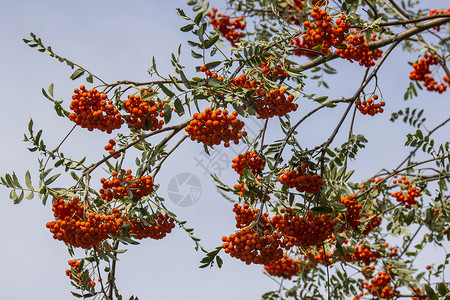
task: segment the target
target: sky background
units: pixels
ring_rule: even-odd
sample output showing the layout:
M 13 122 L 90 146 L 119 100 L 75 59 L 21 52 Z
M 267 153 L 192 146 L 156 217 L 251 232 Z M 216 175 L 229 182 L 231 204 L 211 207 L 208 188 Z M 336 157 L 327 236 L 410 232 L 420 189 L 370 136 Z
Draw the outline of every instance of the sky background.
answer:
M 51 103 L 43 97 L 41 90 L 54 83 L 55 98 L 65 100 L 64 104 L 67 109 L 74 88 L 86 83 L 83 79 L 69 80 L 72 70 L 65 65 L 26 46 L 21 39 L 33 32 L 58 54 L 79 64 L 108 82 L 120 80 L 150 81 L 147 71 L 155 55 L 161 74 L 171 73 L 170 53 L 175 52 L 179 44 L 183 43 L 182 61 L 191 71 L 202 62 L 192 58 L 186 40 L 191 37 L 178 29 L 187 23 L 176 15 L 176 7 L 184 8 L 187 15 L 194 16 L 184 0 L 162 1 L 28 1 L 2 1 L 0 13 L 1 54 L 0 59 L 0 84 L 2 95 L 0 102 L 0 139 L 4 141 L 0 161 L 0 174 L 14 171 L 23 183 L 25 171 L 30 170 L 33 183 L 37 187 L 37 153 L 30 153 L 22 141 L 30 117 L 34 120 L 35 130 L 43 129 L 43 137 L 49 148 L 54 148 L 73 126 L 72 122 L 55 116 Z M 146 240 L 139 246 L 130 246 L 128 252 L 121 255 L 117 270 L 118 286 L 125 299 L 134 294 L 141 299 L 228 299 L 239 294 L 238 299 L 258 299 L 261 294 L 277 287 L 271 280 L 262 274 L 260 266 L 248 266 L 222 253 L 225 265 L 220 269 L 198 269 L 199 262 L 204 255 L 194 251 L 194 244 L 181 229 L 177 228 L 161 241 Z M 0 249 L 0 285 L 3 299 L 71 299 L 69 278 L 65 276 L 69 256 L 64 244 L 53 239 L 44 224 L 52 219 L 51 205 L 43 206 L 37 197 L 31 201 L 25 200 L 19 205 L 14 205 L 8 196 L 10 190 L 0 187 L 0 211 L 2 243 Z M 427 128 L 432 128 L 447 118 L 449 109 L 448 94 L 441 95 L 420 91 L 418 97 L 406 104 L 402 99 L 408 83 L 410 67 L 406 62 L 416 60 L 417 55 L 404 54 L 398 48 L 382 67 L 378 81 L 387 105 L 385 113 L 372 118 L 358 115 L 354 131 L 365 135 L 370 143 L 360 154 L 358 164 L 352 162 L 349 167 L 356 169 L 354 181 L 359 182 L 368 178 L 382 167 L 394 168 L 408 152 L 403 148 L 407 126 L 399 122 L 393 124 L 388 121 L 392 113 L 408 105 L 427 108 Z M 231 204 L 217 193 L 212 180 L 202 166 L 208 164 L 208 158 L 202 154 L 202 146 L 187 141 L 169 159 L 157 177 L 161 196 L 166 197 L 169 181 L 179 173 L 193 173 L 202 183 L 201 195 L 194 206 L 180 208 L 168 200 L 166 204 L 182 220 L 188 220 L 187 226 L 196 228 L 195 235 L 201 238 L 206 249 L 211 250 L 222 244 L 221 237 L 234 232 L 234 217 Z M 335 61 L 331 64 L 340 72 L 336 77 L 325 76 L 331 88 L 327 90 L 319 88 L 314 81 L 306 87 L 307 92 L 338 98 L 351 96 L 359 85 L 364 69 L 346 61 Z M 89 132 L 77 127 L 61 150 L 76 159 L 88 155 L 88 161 L 95 162 L 105 153 L 103 149 L 110 137 L 98 132 Z M 299 127 L 299 140 L 310 147 L 322 142 L 341 116 L 332 110 L 322 112 Z M 214 159 L 208 167 L 217 173 L 231 186 L 236 183 L 237 177 L 230 168 L 231 159 L 246 148 L 239 146 L 227 153 L 219 149 L 212 152 Z M 316 106 L 299 99 L 299 110 L 293 119 L 297 119 Z M 448 1 L 428 1 L 426 6 L 440 8 Z M 448 139 L 448 128 L 436 133 L 435 139 Z M 73 184 L 64 174 L 57 182 L 61 186 Z M 260 122 L 246 121 L 249 130 L 258 130 Z M 342 142 L 348 133 L 349 121 L 337 140 Z M 423 256 L 423 265 L 428 264 L 431 258 Z

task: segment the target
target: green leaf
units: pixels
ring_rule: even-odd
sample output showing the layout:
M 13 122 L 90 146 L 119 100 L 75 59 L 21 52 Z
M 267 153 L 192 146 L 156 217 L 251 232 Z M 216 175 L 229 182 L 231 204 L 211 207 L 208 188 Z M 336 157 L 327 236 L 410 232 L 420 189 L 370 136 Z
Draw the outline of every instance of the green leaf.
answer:
M 182 79 L 183 83 L 186 87 L 186 88 L 190 89 L 191 87 L 190 83 L 186 77 L 183 71 L 181 70 L 179 70 L 181 79 Z
M 220 61 L 212 61 L 214 62 L 210 62 L 205 65 L 205 67 L 209 70 L 211 70 L 219 66 L 222 62 Z
M 54 97 L 53 94 L 54 84 L 53 83 L 51 84 L 50 85 L 48 88 L 48 91 L 51 97 L 53 98 Z
M 55 181 L 61 174 L 61 173 L 57 174 L 56 174 L 51 177 L 44 182 L 44 185 L 49 185 Z
M 425 284 L 424 287 L 425 287 L 425 291 L 430 300 L 438 300 L 438 296 L 437 295 L 435 292 L 429 285 Z
M 312 99 L 317 102 L 321 103 L 328 99 L 328 96 L 322 96 L 320 97 L 319 97 Z
M 445 296 L 447 293 L 447 288 L 445 283 L 444 282 L 440 282 L 437 286 L 437 289 L 441 296 Z
M 180 28 L 181 31 L 186 32 L 191 31 L 194 27 L 194 25 L 193 24 L 189 24 Z
M 166 87 L 163 83 L 159 82 L 157 83 L 160 88 L 167 96 L 172 97 L 175 95 L 175 94 Z
M 208 79 L 208 85 L 215 87 L 222 87 L 225 85 L 222 82 L 217 79 L 213 77 L 212 77 Z
M 220 36 L 217 33 L 216 35 L 205 41 L 204 47 L 205 49 L 209 49 L 212 46 L 218 41 Z
M 172 112 L 172 107 L 171 109 L 170 105 L 166 104 L 164 106 L 164 118 L 166 125 L 171 120 Z
M 81 68 L 78 68 L 78 69 L 74 71 L 74 72 L 70 77 L 70 79 L 74 80 L 82 76 L 85 72 L 86 71 Z
M 216 261 L 219 268 L 221 268 L 223 264 L 223 260 L 219 257 L 221 256 L 216 256 Z
M 175 78 L 170 75 L 169 76 L 170 79 L 174 85 L 180 92 L 184 92 L 184 89 L 180 86 Z
M 89 75 L 86 79 L 87 82 L 92 83 L 93 83 L 93 77 L 90 73 Z
M 34 197 L 34 192 L 30 192 L 25 198 L 28 200 L 32 200 Z
M 201 13 L 198 13 L 194 19 L 194 23 L 198 25 L 199 25 L 200 22 L 203 16 L 203 12 L 199 12 Z
M 174 104 L 176 111 L 178 115 L 182 115 L 186 112 L 185 111 L 180 99 L 178 98 L 176 98 Z
M 200 54 L 195 52 L 196 51 L 191 50 L 191 54 L 194 58 L 198 59 L 203 58 L 203 55 Z
M 30 172 L 28 170 L 25 175 L 25 182 L 27 186 L 30 190 L 34 190 L 32 185 Z

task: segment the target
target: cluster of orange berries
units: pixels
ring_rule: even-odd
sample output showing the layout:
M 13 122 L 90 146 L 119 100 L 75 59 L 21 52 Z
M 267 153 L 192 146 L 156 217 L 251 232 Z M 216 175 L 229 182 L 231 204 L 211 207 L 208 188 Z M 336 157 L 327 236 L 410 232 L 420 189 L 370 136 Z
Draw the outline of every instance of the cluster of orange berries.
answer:
M 329 53 L 332 46 L 336 47 L 341 46 L 345 39 L 345 34 L 349 31 L 351 24 L 346 22 L 346 15 L 342 15 L 332 24 L 332 18 L 325 10 L 321 10 L 319 7 L 315 6 L 311 15 L 315 22 L 305 21 L 303 24 L 307 29 L 306 33 L 300 38 L 296 38 L 290 43 L 300 48 L 309 49 L 317 48 L 317 50 L 324 54 Z M 298 50 L 294 52 L 297 55 L 315 56 L 315 54 L 307 51 Z
M 369 278 L 372 278 L 370 283 L 366 281 L 361 283 L 362 288 L 367 290 L 372 296 L 381 298 L 386 299 L 392 299 L 398 292 L 395 286 L 393 288 L 390 284 L 394 277 L 393 273 L 389 271 L 391 266 L 388 266 L 388 270 L 386 272 L 382 271 L 378 272 L 376 277 L 369 276 Z M 355 299 L 358 299 L 364 295 L 362 291 Z
M 293 102 L 295 97 L 292 95 L 286 95 L 286 88 L 270 90 L 268 92 L 263 89 L 264 84 L 260 83 L 255 80 L 250 80 L 244 73 L 242 75 L 233 79 L 233 85 L 237 88 L 239 87 L 249 89 L 255 92 L 254 96 L 248 100 L 255 102 L 257 106 L 256 110 L 259 119 L 265 119 L 277 116 L 281 117 L 292 111 L 296 111 L 299 105 Z
M 74 94 L 72 97 L 72 101 L 69 108 L 75 112 L 68 115 L 69 119 L 84 128 L 86 128 L 90 131 L 97 129 L 110 133 L 115 129 L 119 129 L 124 122 L 117 108 L 114 107 L 112 101 L 107 99 L 107 95 L 101 93 L 95 89 L 87 90 L 84 85 L 81 85 L 79 89 L 74 89 Z
M 347 210 L 345 214 L 348 222 L 351 228 L 357 228 L 361 223 L 360 216 L 361 218 L 362 205 L 358 203 L 357 198 L 355 194 L 351 196 L 344 197 L 340 199 L 339 198 L 339 202 L 343 203 L 345 206 Z
M 268 66 L 267 62 L 262 62 L 261 65 L 257 65 L 261 68 L 261 71 L 265 77 L 271 80 L 276 80 L 280 78 L 287 78 L 291 76 L 284 70 L 282 65 L 278 64 L 272 67 Z M 285 64 L 285 68 L 289 68 L 289 64 Z
M 207 69 L 206 66 L 202 66 L 199 68 L 201 72 L 205 73 L 206 76 L 218 79 L 219 81 L 223 81 L 223 77 L 219 76 L 218 75 L 218 74 Z
M 414 296 L 410 299 L 415 300 L 424 300 L 429 298 L 425 295 L 425 291 L 420 289 L 419 287 L 414 287 L 413 290 L 416 294 L 416 296 Z
M 116 172 L 112 172 L 112 178 L 108 180 L 104 178 L 101 178 L 102 187 L 99 191 L 103 200 L 110 201 L 116 199 L 120 200 L 127 196 L 131 193 L 135 197 L 141 198 L 152 193 L 153 191 L 153 181 L 150 175 L 146 176 L 142 176 L 138 179 L 134 178 L 131 174 L 131 170 L 121 170 L 120 175 Z
M 259 212 L 259 209 L 251 209 L 249 205 L 250 204 L 245 203 L 243 207 L 236 203 L 233 208 L 233 212 L 235 213 L 236 227 L 237 228 L 241 229 L 249 226 L 252 222 L 256 220 Z M 267 225 L 269 221 L 268 220 L 268 215 L 269 214 L 265 213 L 260 218 L 258 226 L 263 227 Z
M 231 115 L 228 115 L 228 111 L 226 110 L 217 109 L 213 112 L 210 108 L 206 108 L 204 112 L 200 114 L 198 113 L 194 113 L 193 118 L 194 118 L 184 130 L 190 135 L 191 140 L 196 140 L 209 146 L 218 145 L 223 141 L 226 148 L 230 146 L 230 141 L 234 141 L 235 145 L 239 143 L 239 139 L 247 135 L 246 131 L 240 132 L 245 123 L 236 118 L 238 114 L 235 110 Z
M 338 222 L 338 218 L 333 218 L 331 214 L 313 215 L 312 211 L 307 211 L 305 217 L 301 217 L 290 208 L 287 207 L 284 215 L 278 214 L 274 216 L 271 223 L 273 224 L 278 231 L 289 237 L 295 238 L 293 244 L 300 247 L 316 246 L 320 246 L 325 240 L 329 239 L 334 231 L 334 227 Z M 279 212 L 284 213 L 284 209 Z
M 355 103 L 359 111 L 364 115 L 369 114 L 367 115 L 373 116 L 378 113 L 383 113 L 384 111 L 383 107 L 385 106 L 385 102 L 383 100 L 379 103 L 375 103 L 374 101 L 378 100 L 378 95 L 374 95 L 373 98 L 370 98 L 361 102 L 362 101 L 358 100 Z
M 109 152 L 109 154 L 113 154 L 115 151 L 116 142 L 112 139 L 110 139 L 108 143 L 104 148 L 105 150 Z M 118 153 L 114 155 L 113 158 L 117 159 L 118 158 L 121 156 L 121 153 Z
M 355 251 L 354 253 L 346 255 L 346 261 L 360 261 L 367 265 L 375 261 L 379 258 L 381 257 L 381 255 L 378 251 L 370 249 L 370 247 L 364 245 L 360 245 L 359 247 L 355 245 L 353 248 Z
M 222 239 L 223 243 L 222 247 L 226 253 L 228 253 L 233 257 L 239 259 L 247 264 L 262 264 L 266 265 L 273 261 L 280 260 L 283 256 L 283 251 L 281 247 L 287 244 L 286 239 L 278 232 L 267 229 L 260 233 L 256 229 L 247 227 L 227 237 L 225 235 Z
M 119 229 L 123 222 L 119 211 L 115 208 L 109 215 L 95 213 L 90 209 L 88 205 L 84 205 L 76 198 L 67 202 L 60 198 L 56 198 L 52 208 L 56 221 L 47 222 L 46 226 L 52 232 L 55 239 L 60 240 L 75 247 L 80 247 L 84 249 L 89 249 L 94 246 L 98 245 L 101 241 L 106 240 L 109 236 L 113 236 L 119 234 Z
M 294 259 L 288 257 L 284 254 L 282 259 L 275 261 L 271 262 L 267 265 L 263 266 L 267 273 L 273 276 L 284 277 L 282 278 L 289 279 L 289 280 L 294 276 L 298 275 L 300 271 L 299 260 L 292 260 Z
M 429 66 L 438 64 L 439 56 L 430 54 L 426 54 L 417 62 L 413 63 L 413 69 L 410 73 L 409 78 L 414 81 L 422 81 L 424 86 L 426 87 L 428 91 L 436 91 L 439 93 L 446 91 L 448 85 L 443 82 L 438 83 L 433 77 L 428 74 L 432 73 Z M 450 85 L 450 80 L 446 75 L 442 78 Z
M 255 101 L 258 107 L 256 110 L 259 119 L 266 119 L 271 118 L 275 116 L 283 116 L 292 111 L 296 111 L 299 104 L 293 103 L 294 99 L 294 95 L 286 95 L 286 88 L 278 89 L 278 88 L 265 93 L 264 92 L 264 97 L 259 99 Z
M 70 260 L 69 259 L 68 264 L 73 270 L 75 274 L 76 273 L 77 274 L 75 279 L 72 273 L 72 270 L 68 269 L 65 272 L 68 277 L 72 280 L 79 282 L 81 281 L 82 274 L 83 274 L 81 269 L 79 268 L 80 266 L 80 262 L 76 260 Z M 92 280 L 90 276 L 88 274 L 87 279 L 87 284 L 89 284 L 92 288 L 95 287 L 95 282 L 93 281 Z
M 255 197 L 255 199 L 259 199 L 258 200 L 262 198 L 260 194 L 258 193 L 247 193 L 250 191 L 246 189 L 249 188 L 249 189 L 253 188 L 256 188 L 255 184 L 251 182 L 241 182 L 239 183 L 234 185 L 235 192 L 242 196 L 249 197 Z M 263 201 L 268 201 L 270 200 L 270 196 L 266 194 L 265 196 L 265 200 Z M 254 179 L 259 182 L 261 182 L 261 179 L 257 177 Z M 246 186 L 247 184 L 247 188 Z
M 339 19 L 336 20 L 334 25 L 331 23 L 332 19 L 325 10 L 321 10 L 320 8 L 316 6 L 310 16 L 315 20 L 315 23 L 311 23 L 310 21 L 305 21 L 303 24 L 307 29 L 306 33 L 302 36 L 305 40 L 308 40 L 311 46 L 314 47 L 318 46 L 327 49 L 326 53 L 330 52 L 329 48 L 339 46 L 343 43 L 345 38 L 345 34 L 349 31 L 351 24 L 346 22 L 346 15 L 341 15 Z
M 309 268 L 316 268 L 318 263 L 328 266 L 332 265 L 334 263 L 333 258 L 333 253 L 326 253 L 323 248 L 322 248 L 317 251 L 318 252 L 314 252 L 310 249 L 307 249 L 306 253 L 304 253 L 304 259 L 306 262 L 309 258 L 310 259 L 307 264 L 308 264 Z
M 127 100 L 123 100 L 123 109 L 130 114 L 125 117 L 126 122 L 136 130 L 149 130 L 153 131 L 159 129 L 161 129 L 164 124 L 164 120 L 158 120 L 158 117 L 164 117 L 163 106 L 165 105 L 162 103 L 158 103 L 152 100 L 144 101 L 143 100 L 141 95 L 129 95 Z M 141 94 L 145 95 L 153 91 L 141 90 Z
M 391 192 L 391 196 L 396 198 L 397 201 L 405 205 L 405 208 L 410 209 L 412 208 L 412 205 L 414 205 L 418 203 L 416 199 L 418 196 L 419 198 L 421 194 L 420 190 L 413 186 L 409 186 L 405 194 L 403 191 L 399 191 L 392 193 Z
M 273 261 L 279 260 L 283 258 L 283 248 L 287 250 L 291 248 L 293 238 L 287 238 L 275 230 L 268 218 L 267 212 L 260 217 L 258 223 L 251 228 L 248 226 L 258 219 L 259 209 L 250 209 L 248 203 L 242 207 L 235 203 L 233 210 L 235 212 L 236 228 L 242 229 L 227 237 L 223 236 L 222 241 L 224 242 L 222 248 L 233 257 L 237 258 L 243 261 L 247 264 L 262 264 L 266 265 Z
M 124 221 L 131 226 L 127 229 L 129 233 L 134 235 L 134 239 L 135 238 L 140 240 L 145 238 L 149 238 L 158 240 L 163 238 L 169 233 L 170 233 L 175 226 L 174 219 L 162 214 L 158 214 L 151 219 L 138 220 L 135 218 L 131 218 Z
M 245 182 L 241 182 L 239 183 L 234 185 L 234 188 L 236 192 L 240 195 L 244 196 L 246 195 L 248 191 L 245 187 Z
M 366 225 L 366 227 L 362 232 L 363 235 L 367 235 L 371 232 L 376 228 L 381 225 L 382 217 L 374 217 L 374 213 L 372 212 L 367 212 L 366 215 L 366 219 L 369 219 L 368 223 L 364 225 Z
M 375 65 L 374 61 L 380 58 L 382 54 L 382 50 L 378 49 L 370 50 L 368 44 L 365 39 L 363 34 L 358 34 L 357 31 L 353 31 L 346 38 L 347 43 L 344 45 L 345 49 L 336 49 L 335 52 L 337 54 L 342 58 L 352 61 L 358 61 L 361 66 L 370 67 Z M 376 34 L 374 33 L 371 38 L 372 41 L 376 40 Z
M 450 14 L 450 8 L 448 8 L 445 12 L 443 9 L 439 10 L 438 9 L 430 10 L 429 15 L 432 16 L 430 15 L 443 14 Z M 436 30 L 436 31 L 440 31 L 440 26 L 437 26 L 432 28 Z
M 286 171 L 280 173 L 280 177 L 278 179 L 280 183 L 285 185 L 290 188 L 295 188 L 298 192 L 315 193 L 320 192 L 320 187 L 325 183 L 318 174 L 313 175 L 309 174 L 305 174 L 307 166 L 307 164 L 303 162 L 300 172 L 296 170 Z
M 244 174 L 242 172 L 244 168 L 247 169 L 255 175 L 262 171 L 264 167 L 265 163 L 264 159 L 258 156 L 258 154 L 254 151 L 251 152 L 247 151 L 243 154 L 239 154 L 236 158 L 232 159 L 232 168 L 240 175 Z
M 217 8 L 213 8 L 211 12 L 207 15 L 211 20 L 208 22 L 213 25 L 214 29 L 220 32 L 222 36 L 224 36 L 227 40 L 231 42 L 232 46 L 235 47 L 237 42 L 246 35 L 242 32 L 238 32 L 245 29 L 246 25 L 243 21 L 243 17 L 235 18 L 234 20 L 230 20 L 230 16 L 221 14 L 216 15 L 217 11 Z

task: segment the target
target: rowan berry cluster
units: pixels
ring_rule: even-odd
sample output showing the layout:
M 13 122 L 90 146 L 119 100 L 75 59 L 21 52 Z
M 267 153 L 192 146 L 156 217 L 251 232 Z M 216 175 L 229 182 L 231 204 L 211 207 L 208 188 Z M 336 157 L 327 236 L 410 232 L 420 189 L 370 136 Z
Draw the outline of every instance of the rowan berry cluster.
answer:
M 237 42 L 246 35 L 242 32 L 238 32 L 245 29 L 246 25 L 243 21 L 243 17 L 236 18 L 233 20 L 230 19 L 230 16 L 222 14 L 217 14 L 217 8 L 213 8 L 211 12 L 207 15 L 211 20 L 208 22 L 213 25 L 214 29 L 218 31 L 224 37 L 231 42 L 232 46 L 235 47 Z
M 249 226 L 252 222 L 256 220 L 259 212 L 259 209 L 250 209 L 250 205 L 246 203 L 243 207 L 236 203 L 233 208 L 233 212 L 235 213 L 236 227 L 237 228 L 241 229 Z M 268 220 L 268 215 L 269 214 L 265 213 L 260 218 L 258 226 L 262 226 L 263 227 L 267 225 L 269 221 Z
M 323 248 L 322 248 L 317 251 L 318 252 L 313 252 L 312 249 L 307 249 L 305 254 L 304 255 L 304 259 L 306 262 L 309 258 L 308 265 L 311 268 L 316 268 L 318 264 L 322 264 L 328 266 L 332 265 L 334 263 L 333 258 L 333 253 L 326 253 Z
M 142 176 L 138 179 L 131 175 L 131 170 L 121 170 L 119 175 L 116 171 L 112 173 L 112 178 L 108 180 L 104 178 L 101 178 L 102 187 L 99 191 L 102 198 L 107 201 L 110 201 L 114 199 L 120 200 L 127 196 L 131 193 L 134 197 L 141 198 L 150 194 L 153 192 L 153 181 L 150 175 L 146 176 Z
M 105 150 L 109 152 L 109 154 L 113 154 L 115 151 L 116 142 L 112 139 L 110 139 L 108 143 L 104 148 Z M 117 159 L 118 158 L 121 156 L 121 153 L 118 153 L 114 155 L 113 158 Z
M 289 280 L 294 276 L 298 275 L 300 271 L 299 260 L 292 260 L 294 259 L 288 257 L 284 254 L 282 259 L 275 261 L 271 262 L 267 265 L 263 266 L 267 273 L 273 276 L 284 277 L 282 278 L 289 279 Z
M 241 182 L 239 183 L 234 185 L 234 188 L 236 192 L 240 195 L 244 196 L 247 195 L 248 190 L 245 187 L 245 182 Z
M 432 16 L 430 15 L 443 14 L 450 14 L 450 8 L 448 8 L 445 12 L 443 9 L 439 10 L 438 9 L 430 10 L 429 15 Z M 436 30 L 436 31 L 440 31 L 440 26 L 437 26 L 432 28 Z
M 236 228 L 241 229 L 228 237 L 223 236 L 222 241 L 224 242 L 222 248 L 233 257 L 237 258 L 243 261 L 247 264 L 262 264 L 266 265 L 273 261 L 279 260 L 283 258 L 283 252 L 282 248 L 288 250 L 292 245 L 293 238 L 287 238 L 275 230 L 268 218 L 268 214 L 266 213 L 259 217 L 259 221 L 250 228 L 249 226 L 258 219 L 259 209 L 250 209 L 248 203 L 242 207 L 235 203 L 233 210 L 236 215 Z
M 287 244 L 287 240 L 278 232 L 267 229 L 263 233 L 259 233 L 256 229 L 247 227 L 227 237 L 225 235 L 222 239 L 223 243 L 222 247 L 226 253 L 228 253 L 233 257 L 239 259 L 247 264 L 264 264 L 266 265 L 273 261 L 280 260 L 283 256 L 283 252 L 282 248 Z
M 98 129 L 104 132 L 110 133 L 115 129 L 119 129 L 124 122 L 117 108 L 114 107 L 111 100 L 107 101 L 107 95 L 101 93 L 95 89 L 87 90 L 82 84 L 79 89 L 74 89 L 74 94 L 72 97 L 72 101 L 70 105 L 70 109 L 75 112 L 68 115 L 69 119 L 84 128 L 87 128 L 90 132 L 94 129 Z
M 278 231 L 287 236 L 295 238 L 293 244 L 300 247 L 317 246 L 321 246 L 324 241 L 330 238 L 334 230 L 335 225 L 338 223 L 338 218 L 333 218 L 331 214 L 313 215 L 312 211 L 307 211 L 305 217 L 301 217 L 290 208 L 289 207 L 282 211 L 279 211 L 285 215 L 278 214 L 274 216 L 271 223 L 273 224 Z
M 324 54 L 328 53 L 330 49 L 313 49 L 313 45 L 311 41 L 303 38 L 301 37 L 295 37 L 290 43 L 290 45 L 294 46 L 293 53 L 298 56 L 305 56 L 311 58 L 316 57 L 319 53 Z
M 360 34 L 356 31 L 352 31 L 351 34 L 346 37 L 346 42 L 348 43 L 343 44 L 343 49 L 336 49 L 334 52 L 342 58 L 352 61 L 358 61 L 361 66 L 370 67 L 375 65 L 374 61 L 380 58 L 383 50 L 378 49 L 370 50 L 368 44 L 365 39 L 363 34 Z M 375 33 L 371 38 L 371 40 L 376 40 L 376 35 Z
M 410 73 L 409 78 L 414 81 L 421 81 L 428 91 L 436 91 L 439 93 L 446 91 L 448 85 L 443 82 L 438 83 L 433 77 L 429 75 L 433 72 L 429 69 L 431 65 L 437 65 L 439 61 L 439 56 L 430 54 L 426 54 L 417 62 L 413 63 L 413 69 Z M 447 76 L 444 76 L 443 80 L 450 84 Z
M 393 273 L 389 271 L 389 266 L 386 272 L 382 271 L 378 272 L 377 277 L 372 278 L 370 283 L 366 281 L 361 283 L 362 288 L 367 290 L 372 296 L 387 299 L 392 299 L 398 292 L 395 286 L 391 286 L 391 280 L 395 277 Z M 364 295 L 363 293 L 354 298 L 358 299 Z
M 363 235 L 367 235 L 371 232 L 376 228 L 381 225 L 382 217 L 374 217 L 374 213 L 372 212 L 367 212 L 366 215 L 366 220 L 368 220 L 368 223 L 365 224 L 366 227 L 362 232 Z
M 105 240 L 109 237 L 119 234 L 119 229 L 123 222 L 119 211 L 115 208 L 109 215 L 95 213 L 90 209 L 88 205 L 84 205 L 76 198 L 67 202 L 60 198 L 56 198 L 52 208 L 56 221 L 47 222 L 46 226 L 53 233 L 53 237 L 75 247 L 80 247 L 84 249 L 89 249 L 94 246 L 98 245 L 101 241 Z
M 280 177 L 278 179 L 280 183 L 285 185 L 289 188 L 295 188 L 298 192 L 315 193 L 320 192 L 320 187 L 325 183 L 318 174 L 313 175 L 309 174 L 305 174 L 307 166 L 307 164 L 303 162 L 300 172 L 296 170 L 285 171 L 280 173 Z
M 370 247 L 363 245 L 358 246 L 356 245 L 352 247 L 355 251 L 354 253 L 346 255 L 346 261 L 350 262 L 351 261 L 360 261 L 364 263 L 365 265 L 369 265 L 376 260 L 381 257 L 381 255 L 378 251 L 374 250 L 373 251 Z
M 258 156 L 258 154 L 254 151 L 251 152 L 247 151 L 243 154 L 239 154 L 236 158 L 232 159 L 232 168 L 240 175 L 244 174 L 243 173 L 243 169 L 247 169 L 255 175 L 261 172 L 264 167 L 265 163 L 264 159 Z
M 83 273 L 81 269 L 80 268 L 80 262 L 76 260 L 70 260 L 69 259 L 68 264 L 71 268 L 71 269 L 67 269 L 65 272 L 66 274 L 70 279 L 75 281 L 79 283 L 81 282 L 81 280 Z M 94 280 L 93 282 L 90 276 L 88 274 L 87 279 L 87 284 L 89 284 L 92 288 L 95 287 L 96 282 L 95 284 Z M 73 276 L 74 274 L 75 276 L 75 277 Z M 72 269 L 73 269 L 73 271 L 71 270 Z
M 378 100 L 378 95 L 374 95 L 373 98 L 367 98 L 369 99 L 363 101 L 357 100 L 355 103 L 359 111 L 364 115 L 369 114 L 367 115 L 373 116 L 378 113 L 383 113 L 384 109 L 382 108 L 386 105 L 385 104 L 384 100 L 379 103 L 375 103 L 374 101 Z
M 344 197 L 340 199 L 339 198 L 339 202 L 343 203 L 345 206 L 347 210 L 345 214 L 349 225 L 353 229 L 358 227 L 361 223 L 360 216 L 361 218 L 362 205 L 358 203 L 357 198 L 355 194 L 351 196 Z
M 164 124 L 164 120 L 159 120 L 158 117 L 164 117 L 163 109 L 164 105 L 163 103 L 158 103 L 152 100 L 148 100 L 144 101 L 141 95 L 129 95 L 127 100 L 123 100 L 123 109 L 130 114 L 125 116 L 126 122 L 136 130 L 149 130 L 153 131 L 159 129 L 161 129 Z M 142 90 L 142 95 L 145 95 L 152 91 Z
M 289 64 L 284 64 L 284 69 L 281 64 L 276 64 L 276 65 L 272 67 L 265 62 L 262 62 L 261 65 L 257 65 L 261 68 L 261 71 L 266 78 L 272 80 L 276 80 L 280 78 L 288 78 L 291 76 L 284 70 L 288 68 L 289 68 Z
M 200 69 L 201 72 L 204 72 L 207 77 L 210 77 L 215 78 L 220 81 L 223 81 L 223 77 L 219 76 L 218 75 L 218 74 L 207 69 L 206 66 L 201 66 Z
M 325 10 L 321 10 L 319 7 L 315 6 L 310 16 L 315 20 L 312 22 L 306 20 L 303 24 L 307 29 L 306 33 L 302 37 L 304 42 L 297 41 L 296 43 L 308 49 L 312 49 L 316 47 L 323 53 L 329 53 L 332 46 L 336 47 L 342 45 L 345 39 L 345 34 L 349 31 L 351 24 L 346 22 L 346 15 L 342 15 L 332 24 L 332 18 Z
M 158 240 L 163 238 L 172 231 L 175 226 L 174 219 L 162 214 L 158 214 L 151 219 L 148 218 L 139 220 L 135 218 L 130 218 L 125 220 L 124 224 L 129 224 L 130 227 L 126 230 L 131 234 L 135 236 L 133 237 L 140 240 L 145 238 L 149 238 Z
M 418 196 L 419 198 L 421 194 L 420 190 L 415 187 L 410 185 L 408 189 L 407 189 L 405 194 L 403 191 L 399 191 L 391 193 L 391 196 L 396 198 L 397 201 L 405 205 L 405 208 L 410 209 L 412 208 L 412 205 L 418 204 L 417 200 L 416 199 Z
M 420 289 L 419 287 L 414 287 L 413 290 L 416 294 L 416 296 L 414 296 L 410 299 L 415 300 L 424 300 L 429 298 L 425 295 L 425 291 Z
M 296 111 L 298 105 L 292 102 L 294 101 L 294 95 L 286 95 L 286 90 L 285 88 L 266 91 L 263 88 L 265 84 L 260 83 L 255 80 L 250 80 L 244 73 L 240 76 L 233 79 L 234 88 L 243 88 L 251 90 L 256 94 L 248 100 L 255 102 L 257 106 L 256 110 L 259 119 L 265 119 L 277 116 L 283 116 L 292 111 Z M 243 107 L 246 108 L 245 104 Z
M 247 135 L 246 131 L 240 132 L 245 123 L 236 118 L 238 114 L 235 110 L 231 115 L 228 115 L 228 111 L 226 110 L 217 109 L 213 112 L 210 108 L 206 108 L 204 112 L 200 114 L 198 113 L 194 113 L 193 118 L 194 118 L 184 130 L 191 136 L 191 140 L 196 140 L 209 146 L 218 145 L 223 141 L 226 148 L 230 146 L 230 141 L 234 141 L 235 145 L 239 143 L 239 139 Z

